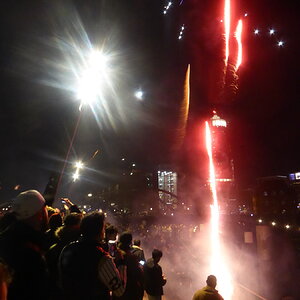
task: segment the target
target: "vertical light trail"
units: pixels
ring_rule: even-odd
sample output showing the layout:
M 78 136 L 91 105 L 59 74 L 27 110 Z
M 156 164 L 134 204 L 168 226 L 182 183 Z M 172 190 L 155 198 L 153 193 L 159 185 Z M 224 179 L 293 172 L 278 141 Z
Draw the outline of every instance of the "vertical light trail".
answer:
M 210 233 L 211 243 L 211 258 L 210 265 L 211 273 L 217 277 L 218 281 L 218 286 L 220 290 L 220 294 L 227 300 L 231 299 L 233 291 L 231 277 L 223 260 L 224 256 L 220 246 L 219 225 L 219 207 L 217 193 L 217 186 L 216 179 L 215 170 L 212 151 L 212 137 L 209 124 L 206 120 L 205 126 L 206 124 L 206 148 L 209 160 L 209 181 L 213 200 L 213 204 L 210 206 L 211 210 L 211 218 L 210 223 L 211 229 Z
M 178 135 L 176 141 L 174 145 L 174 152 L 179 151 L 181 148 L 183 144 L 186 133 L 187 123 L 189 114 L 190 96 L 190 63 L 187 67 L 184 85 L 183 97 L 182 102 L 180 108 L 180 113 L 178 125 L 177 129 Z
M 230 0 L 225 0 L 224 7 L 224 24 L 225 42 L 225 66 L 227 67 L 229 55 L 229 43 L 230 35 L 231 17 L 231 9 Z
M 238 47 L 238 52 L 236 64 L 235 69 L 236 72 L 238 70 L 242 62 L 243 49 L 242 46 L 242 35 L 243 25 L 242 20 L 239 20 L 238 24 L 236 28 L 235 36 L 237 41 Z

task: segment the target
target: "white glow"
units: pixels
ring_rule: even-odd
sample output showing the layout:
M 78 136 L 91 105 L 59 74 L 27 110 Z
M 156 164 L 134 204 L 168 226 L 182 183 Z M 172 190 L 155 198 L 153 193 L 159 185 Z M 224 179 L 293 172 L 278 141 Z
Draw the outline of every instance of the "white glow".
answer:
M 247 17 L 248 15 L 248 13 L 246 13 L 245 12 L 244 17 Z
M 258 30 L 260 29 L 255 29 L 254 32 L 255 35 L 258 35 L 260 31 Z
M 284 44 L 284 42 L 282 41 L 280 41 L 276 44 L 280 47 L 282 47 Z
M 291 226 L 288 224 L 286 225 L 285 226 L 286 229 L 290 229 Z
M 270 35 L 274 35 L 275 31 L 274 29 L 270 29 L 269 32 Z
M 271 224 L 273 225 L 271 226 L 275 226 L 276 224 L 277 223 L 273 221 Z
M 93 196 L 92 193 L 90 193 L 86 196 L 91 197 Z
M 77 172 L 75 172 L 72 177 L 74 182 L 79 179 L 79 173 Z
M 75 168 L 80 169 L 82 169 L 84 165 L 81 161 L 77 161 L 75 164 Z
M 217 119 L 212 121 L 212 125 L 216 127 L 227 127 L 227 122 L 225 120 L 221 119 Z
M 133 162 L 132 167 L 135 167 L 137 165 L 134 163 Z
M 100 51 L 93 50 L 89 55 L 84 68 L 81 73 L 78 79 L 78 85 L 77 96 L 81 103 L 82 104 L 87 104 L 91 105 L 93 103 L 97 101 L 102 92 L 103 86 L 108 69 L 107 63 L 108 61 L 108 56 L 105 55 Z
M 264 221 L 261 219 L 259 219 L 258 222 L 261 223 Z
M 139 90 L 135 92 L 135 97 L 140 100 L 144 99 L 143 98 L 143 91 Z

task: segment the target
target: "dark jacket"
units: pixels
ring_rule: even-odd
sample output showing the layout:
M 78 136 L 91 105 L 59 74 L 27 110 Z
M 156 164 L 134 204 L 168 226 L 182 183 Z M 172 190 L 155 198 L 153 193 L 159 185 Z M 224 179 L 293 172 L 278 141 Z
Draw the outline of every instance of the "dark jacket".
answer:
M 3 232 L 0 235 L 0 256 L 13 271 L 13 279 L 8 291 L 8 300 L 24 300 L 28 299 L 32 300 L 43 299 L 48 299 L 49 294 L 48 279 L 48 274 L 45 261 L 43 254 L 44 234 L 40 232 L 36 231 L 26 224 L 20 221 L 16 221 Z
M 139 300 L 143 298 L 144 291 L 143 282 L 143 271 L 136 256 L 134 256 L 131 252 L 132 249 L 128 247 L 129 248 L 123 248 L 122 250 L 122 245 L 119 250 L 122 254 L 124 258 L 124 262 L 127 267 L 127 279 L 126 288 L 124 293 L 121 297 L 117 298 L 115 297 L 112 299 L 129 300 Z
M 51 292 L 52 298 L 57 299 L 61 298 L 62 293 L 59 284 L 59 276 L 58 267 L 59 257 L 64 247 L 70 243 L 77 240 L 80 235 L 80 230 L 76 228 L 72 227 L 64 226 L 60 226 L 56 231 L 56 237 L 58 241 L 56 244 L 52 245 L 52 247 L 47 251 L 45 255 L 50 277 L 51 287 L 52 285 Z
M 64 248 L 60 256 L 59 262 L 59 266 L 61 278 L 61 283 L 65 299 L 80 300 L 110 300 L 109 291 L 99 278 L 98 273 L 98 269 L 99 263 L 102 257 L 107 254 L 99 245 L 97 242 L 85 240 L 81 240 L 70 244 Z
M 144 266 L 144 267 L 145 289 L 148 295 L 157 296 L 163 295 L 163 286 L 164 286 L 166 282 L 162 274 L 162 269 L 160 265 L 159 264 L 155 264 L 152 258 L 150 258 L 150 260 L 149 258 Z

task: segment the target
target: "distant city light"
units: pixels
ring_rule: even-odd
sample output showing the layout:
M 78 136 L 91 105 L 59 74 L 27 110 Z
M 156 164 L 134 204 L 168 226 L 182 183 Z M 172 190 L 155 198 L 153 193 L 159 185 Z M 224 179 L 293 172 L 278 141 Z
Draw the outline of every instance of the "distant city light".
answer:
M 259 219 L 258 222 L 261 223 L 264 221 L 261 219 Z
M 288 224 L 286 225 L 285 226 L 286 229 L 290 229 L 291 226 Z
M 90 193 L 86 196 L 91 197 L 93 196 L 92 193 Z
M 258 35 L 260 31 L 258 30 L 260 29 L 255 29 L 254 32 L 255 35 Z
M 275 34 L 275 30 L 274 29 L 270 29 L 269 32 L 270 35 L 274 35 Z
M 275 226 L 276 224 L 277 223 L 273 221 L 271 224 L 273 225 L 271 226 Z
M 244 15 L 244 17 L 247 17 L 248 15 L 247 11 Z
M 150 210 L 152 211 L 153 210 L 151 206 Z
M 135 167 L 137 165 L 134 163 L 133 162 L 132 167 Z
M 284 46 L 284 42 L 282 41 L 280 41 L 276 44 L 280 47 Z

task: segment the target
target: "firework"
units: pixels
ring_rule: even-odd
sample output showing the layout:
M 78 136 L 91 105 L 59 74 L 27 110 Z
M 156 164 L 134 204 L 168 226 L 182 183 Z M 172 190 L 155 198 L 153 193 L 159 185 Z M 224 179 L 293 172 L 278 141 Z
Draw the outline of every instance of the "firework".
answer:
M 209 179 L 212 196 L 213 200 L 213 204 L 211 204 L 211 218 L 210 223 L 211 229 L 210 233 L 211 241 L 211 260 L 210 267 L 213 274 L 217 276 L 221 293 L 224 297 L 224 299 L 230 300 L 232 296 L 233 290 L 233 286 L 230 274 L 223 259 L 225 255 L 221 255 L 222 252 L 220 244 L 219 227 L 219 207 L 217 193 L 217 186 L 216 179 L 215 170 L 212 152 L 212 138 L 210 128 L 207 120 L 205 124 L 206 128 L 206 148 L 209 160 Z
M 230 5 L 230 0 L 225 0 L 224 7 L 224 25 L 225 43 L 225 64 L 227 67 L 229 55 L 229 47 L 230 29 L 231 18 Z
M 242 33 L 243 25 L 242 20 L 239 20 L 236 30 L 235 35 L 237 41 L 238 47 L 238 53 L 237 60 L 235 68 L 235 71 L 237 71 L 242 62 Z
M 180 115 L 178 127 L 178 137 L 175 145 L 174 152 L 178 151 L 181 147 L 183 143 L 185 135 L 186 135 L 186 129 L 189 112 L 190 94 L 190 65 L 188 65 L 186 73 L 185 81 L 184 86 L 184 90 L 182 103 L 180 109 Z

